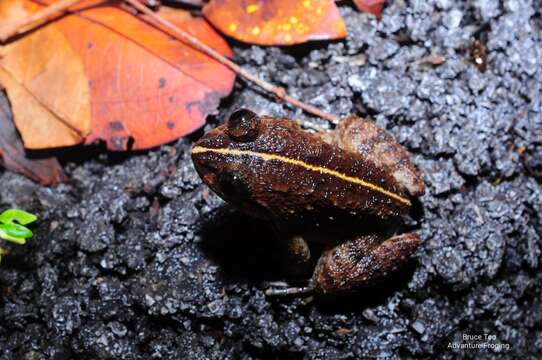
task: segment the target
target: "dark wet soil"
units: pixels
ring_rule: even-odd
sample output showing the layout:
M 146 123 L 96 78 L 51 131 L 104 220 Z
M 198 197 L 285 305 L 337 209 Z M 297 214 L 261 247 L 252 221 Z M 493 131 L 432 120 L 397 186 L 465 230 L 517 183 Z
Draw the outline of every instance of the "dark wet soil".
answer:
M 279 48 L 235 46 L 237 63 L 286 88 L 291 94 L 337 115 L 356 114 L 371 118 L 395 135 L 409 150 L 425 176 L 428 192 L 420 199 L 418 220 L 408 224 L 423 238 L 423 244 L 407 267 L 383 284 L 342 299 L 306 301 L 302 299 L 269 299 L 264 296 L 265 283 L 287 277 L 280 268 L 280 255 L 264 224 L 246 217 L 229 208 L 203 185 L 190 163 L 190 145 L 202 132 L 155 150 L 126 156 L 87 148 L 63 159 L 70 181 L 48 189 L 7 171 L 1 175 L 0 199 L 2 208 L 17 206 L 35 212 L 40 218 L 29 246 L 13 248 L 0 267 L 0 359 L 266 359 L 455 358 L 540 358 L 542 354 L 542 274 L 541 269 L 542 189 L 542 5 L 538 0 L 421 1 L 391 1 L 380 22 L 341 4 L 350 34 L 346 41 Z M 221 104 L 219 115 L 211 117 L 206 129 L 216 126 L 231 110 L 243 106 L 259 112 L 326 124 L 279 103 L 240 79 L 233 94 Z M 487 48 L 487 68 L 483 73 L 472 60 L 470 46 L 476 38 Z M 419 60 L 431 54 L 445 56 L 446 62 L 437 67 Z M 483 340 L 464 339 L 478 334 Z M 460 345 L 479 348 L 457 349 Z

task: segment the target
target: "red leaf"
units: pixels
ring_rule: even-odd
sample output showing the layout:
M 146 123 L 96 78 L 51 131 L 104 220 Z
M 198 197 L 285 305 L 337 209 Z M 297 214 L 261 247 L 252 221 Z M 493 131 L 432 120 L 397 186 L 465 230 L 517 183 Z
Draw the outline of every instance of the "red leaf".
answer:
M 375 15 L 376 17 L 380 18 L 385 0 L 354 0 L 354 2 L 358 8 L 358 9 L 362 11 L 371 13 Z
M 204 124 L 206 116 L 215 111 L 221 98 L 230 93 L 235 76 L 229 69 L 203 54 L 161 32 L 123 11 L 112 7 L 99 7 L 82 12 L 80 16 L 100 24 L 86 23 L 86 33 L 81 34 L 80 28 L 82 19 L 72 16 L 61 21 L 58 26 L 84 60 L 86 70 L 91 80 L 92 116 L 92 131 L 87 139 L 87 143 L 97 139 L 106 139 L 110 150 L 126 150 L 130 136 L 135 140 L 133 149 L 149 148 L 175 139 L 192 132 Z M 186 13 L 177 10 L 167 13 L 161 13 L 162 17 L 171 21 L 184 30 L 227 56 L 231 56 L 231 51 L 226 43 L 207 24 L 203 19 L 191 17 Z M 115 42 L 122 42 L 115 46 Z

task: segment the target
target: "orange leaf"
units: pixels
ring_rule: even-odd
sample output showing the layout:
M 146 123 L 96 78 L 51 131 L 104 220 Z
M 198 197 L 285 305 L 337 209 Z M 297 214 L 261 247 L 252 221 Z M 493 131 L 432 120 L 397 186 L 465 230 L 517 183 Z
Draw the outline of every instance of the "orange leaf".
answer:
M 90 93 L 89 100 L 74 95 L 68 92 L 64 96 L 77 103 L 86 104 L 90 107 L 90 133 L 85 138 L 86 144 L 102 138 L 110 150 L 145 149 L 170 141 L 187 134 L 202 126 L 207 115 L 215 111 L 221 97 L 226 96 L 231 90 L 235 76 L 229 69 L 190 47 L 181 43 L 124 10 L 115 2 L 109 2 L 105 5 L 83 8 L 79 5 L 77 14 L 64 17 L 34 32 L 38 34 L 50 28 L 60 33 L 75 54 L 74 58 L 81 62 L 84 70 L 84 77 Z M 226 56 L 231 56 L 231 51 L 225 42 L 204 20 L 191 17 L 187 11 L 171 10 L 160 14 Z M 30 57 L 30 49 L 35 52 L 48 45 L 44 42 L 26 46 L 29 51 L 16 54 L 13 62 Z M 48 89 L 44 86 L 31 92 L 34 97 L 46 95 Z M 37 134 L 20 130 L 27 145 L 27 138 L 41 137 Z M 13 43 L 27 42 L 28 35 Z M 55 147 L 57 143 L 51 142 L 42 147 Z M 54 47 L 55 53 L 62 50 Z M 22 82 L 19 76 L 15 81 Z M 5 60 L 0 60 L 1 67 Z
M 358 8 L 358 9 L 362 11 L 371 13 L 375 15 L 376 17 L 380 18 L 385 0 L 354 0 L 354 2 Z
M 212 0 L 203 9 L 204 16 L 217 28 L 224 33 L 238 40 L 250 43 L 264 45 L 284 45 L 295 44 L 313 40 L 326 40 L 344 38 L 347 34 L 345 25 L 333 0 Z
M 58 26 L 84 60 L 86 70 L 91 80 L 92 108 L 92 132 L 86 140 L 106 139 L 111 150 L 125 150 L 131 136 L 134 140 L 133 149 L 144 149 L 168 142 L 193 131 L 202 126 L 207 115 L 215 110 L 221 97 L 228 95 L 233 85 L 234 75 L 229 69 L 197 51 L 181 43 L 120 9 L 112 7 L 98 7 L 81 12 L 80 17 L 70 16 L 59 22 Z M 201 19 L 191 18 L 187 12 L 178 10 L 160 14 L 225 55 L 231 55 L 231 51 L 225 42 Z M 81 22 L 86 22 L 84 35 L 80 33 Z

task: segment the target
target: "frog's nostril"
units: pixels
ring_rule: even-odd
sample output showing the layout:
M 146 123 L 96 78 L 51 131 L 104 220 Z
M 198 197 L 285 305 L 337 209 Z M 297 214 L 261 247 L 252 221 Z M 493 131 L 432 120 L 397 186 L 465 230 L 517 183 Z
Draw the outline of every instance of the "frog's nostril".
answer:
M 239 109 L 231 114 L 227 122 L 227 129 L 226 131 L 229 137 L 236 141 L 243 142 L 253 141 L 258 136 L 260 123 L 260 119 L 257 114 L 249 110 L 245 109 Z

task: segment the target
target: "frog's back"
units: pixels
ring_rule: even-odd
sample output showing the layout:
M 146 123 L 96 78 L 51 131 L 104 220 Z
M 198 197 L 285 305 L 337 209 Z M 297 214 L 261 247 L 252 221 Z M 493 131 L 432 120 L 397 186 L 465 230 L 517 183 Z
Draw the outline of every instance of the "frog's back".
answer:
M 286 218 L 347 212 L 355 216 L 373 215 L 385 218 L 394 217 L 407 212 L 410 206 L 410 201 L 404 190 L 386 170 L 358 154 L 340 148 L 322 140 L 319 136 L 306 132 L 290 120 L 262 117 L 260 136 L 251 144 L 242 144 L 238 149 L 251 151 L 243 156 L 245 164 L 253 168 L 254 183 L 259 185 L 254 187 L 252 196 L 260 205 L 264 205 L 273 214 Z

